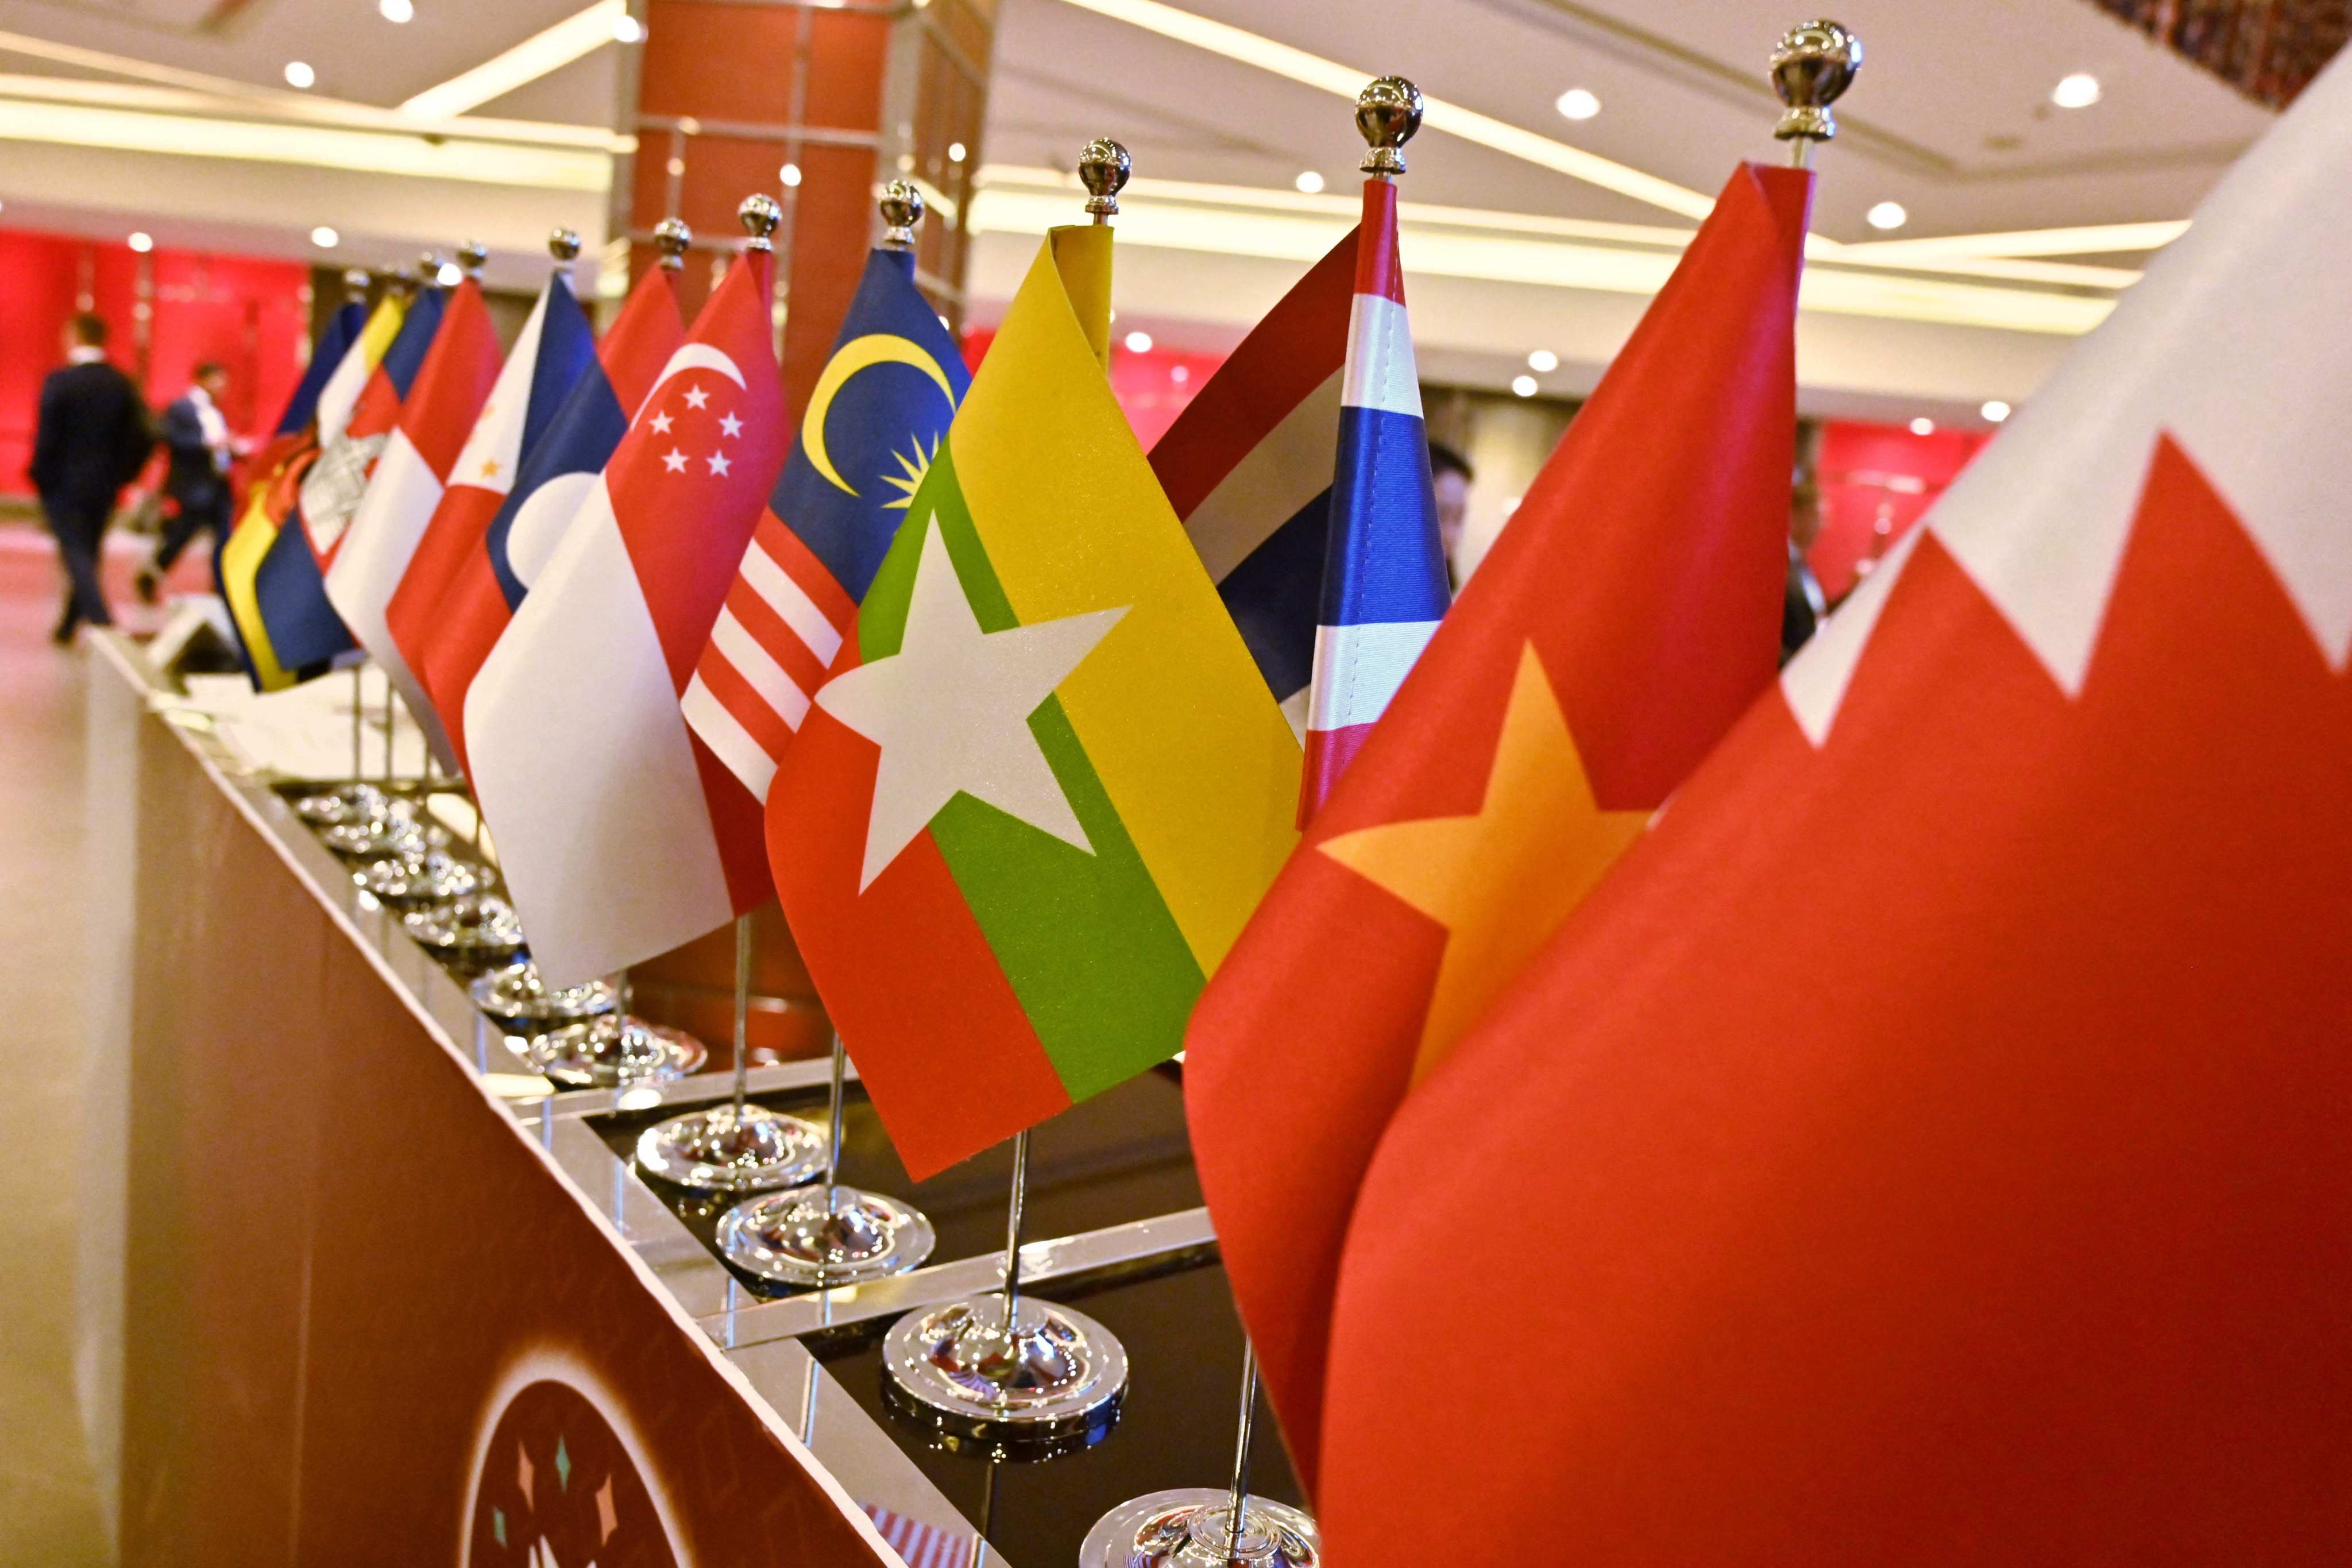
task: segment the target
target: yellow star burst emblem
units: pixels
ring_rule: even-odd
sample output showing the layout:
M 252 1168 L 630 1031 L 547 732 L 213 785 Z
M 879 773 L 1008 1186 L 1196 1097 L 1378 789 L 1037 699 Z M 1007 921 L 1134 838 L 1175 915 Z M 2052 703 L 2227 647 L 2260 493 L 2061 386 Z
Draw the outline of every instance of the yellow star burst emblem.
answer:
M 881 477 L 883 482 L 903 492 L 899 499 L 884 503 L 884 510 L 908 510 L 914 497 L 937 454 L 941 437 L 933 437 L 927 451 L 919 435 L 912 439 L 912 453 L 893 451 L 891 455 L 900 466 L 900 474 L 885 473 Z

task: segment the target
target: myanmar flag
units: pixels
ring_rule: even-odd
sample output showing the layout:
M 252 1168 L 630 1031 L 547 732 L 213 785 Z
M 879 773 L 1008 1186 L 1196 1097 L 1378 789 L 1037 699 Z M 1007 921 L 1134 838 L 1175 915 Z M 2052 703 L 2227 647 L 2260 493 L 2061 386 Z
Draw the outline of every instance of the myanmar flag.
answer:
M 784 910 L 824 1003 L 909 1171 L 919 1180 L 1174 1055 L 1196 998 L 1291 848 L 1300 750 L 1112 396 L 1105 374 L 1112 237 L 1097 227 L 1055 230 L 1032 267 L 770 791 L 769 850 Z

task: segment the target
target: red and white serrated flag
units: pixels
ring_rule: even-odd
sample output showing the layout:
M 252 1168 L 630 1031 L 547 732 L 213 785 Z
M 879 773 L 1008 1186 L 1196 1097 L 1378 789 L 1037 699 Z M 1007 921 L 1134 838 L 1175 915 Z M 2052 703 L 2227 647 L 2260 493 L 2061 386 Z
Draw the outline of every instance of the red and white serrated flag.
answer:
M 541 969 L 551 984 L 571 984 L 663 952 L 756 907 L 771 894 L 759 803 L 689 730 L 678 705 L 785 456 L 782 401 L 769 316 L 772 257 L 761 250 L 740 257 L 656 382 L 588 499 L 474 679 L 465 709 L 469 764 L 485 816 L 497 824 L 502 872 Z
M 500 369 L 499 345 L 478 282 L 468 277 L 450 293 L 437 334 L 325 577 L 327 595 L 357 642 L 385 669 L 446 766 L 456 762 L 425 689 L 412 670 L 387 622 L 387 610 L 424 537 Z
M 1565 1542 L 1593 1563 L 2323 1563 L 2352 1559 L 2352 68 L 2339 60 L 2216 188 L 2178 239 L 1745 717 L 1649 832 L 1390 1124 L 1354 1208 L 1329 1346 L 1318 1513 L 1334 1563 L 1521 1564 L 1528 1541 Z M 1456 1282 L 1496 1308 L 1507 1364 L 1415 1406 L 1411 1442 L 1397 1436 L 1398 1347 L 1464 1331 Z

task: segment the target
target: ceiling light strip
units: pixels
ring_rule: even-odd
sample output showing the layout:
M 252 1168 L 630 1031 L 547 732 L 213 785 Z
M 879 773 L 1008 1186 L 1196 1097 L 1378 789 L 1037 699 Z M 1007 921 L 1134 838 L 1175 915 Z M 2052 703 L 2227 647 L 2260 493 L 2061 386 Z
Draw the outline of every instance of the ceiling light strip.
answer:
M 447 134 L 471 139 L 574 148 L 609 153 L 634 151 L 635 138 L 597 127 L 474 117 L 423 123 L 386 109 L 329 99 L 287 96 L 269 100 L 231 99 L 202 89 L 125 82 L 0 73 L 0 100 L 73 103 L 155 112 L 251 120 L 263 117 L 288 124 L 336 125 L 408 135 Z
M 534 81 L 614 41 L 616 22 L 629 15 L 625 0 L 596 0 L 596 3 L 465 72 L 410 98 L 399 106 L 404 115 L 436 119 L 459 115 Z

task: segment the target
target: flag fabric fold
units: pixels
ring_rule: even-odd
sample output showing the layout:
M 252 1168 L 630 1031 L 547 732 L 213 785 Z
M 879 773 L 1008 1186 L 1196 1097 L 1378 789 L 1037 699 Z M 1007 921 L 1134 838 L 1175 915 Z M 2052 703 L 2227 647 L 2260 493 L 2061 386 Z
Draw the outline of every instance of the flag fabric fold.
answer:
M 450 291 L 431 348 L 401 406 L 400 414 L 325 574 L 328 597 L 357 642 L 384 669 L 443 763 L 454 766 L 455 759 L 430 700 L 410 667 L 387 619 L 389 605 L 412 568 L 501 368 L 498 340 L 478 282 L 467 277 Z M 548 302 L 543 290 L 524 331 L 534 350 Z
M 802 720 L 944 435 L 971 378 L 951 337 L 915 285 L 912 252 L 877 247 L 869 258 L 830 359 L 815 384 L 799 434 L 682 700 L 688 723 L 755 798 L 765 803 L 776 763 Z
M 1174 1054 L 1192 1004 L 1293 841 L 1298 747 L 1119 412 L 1105 376 L 1111 233 L 1100 227 L 1056 230 L 1040 250 L 772 784 L 768 803 L 769 854 L 785 911 L 816 985 L 905 1163 L 919 1179 Z
M 1186 1092 L 1197 1162 L 1231 1279 L 1299 1472 L 1311 1486 L 1317 1473 L 1331 1297 L 1363 1173 L 1387 1121 L 1758 692 L 1776 668 L 1794 437 L 1793 327 L 1810 176 L 1748 165 L 1736 172 L 1675 273 L 1543 468 L 1481 570 L 1446 616 L 1202 1000 L 1188 1037 Z
M 685 331 L 667 270 L 649 268 L 541 435 L 529 436 L 520 470 L 477 543 L 463 551 L 426 636 L 411 663 L 430 693 L 461 768 L 467 766 L 463 721 L 467 693 L 481 666 L 602 473 L 656 377 L 680 345 Z M 535 385 L 531 416 L 540 405 Z
M 1307 713 L 1299 824 L 1304 826 L 1330 792 L 1427 644 L 1447 605 L 1451 590 L 1438 523 L 1397 237 L 1396 185 L 1384 177 L 1366 180 L 1344 368 L 1323 578 Z
M 760 905 L 769 895 L 758 804 L 688 729 L 678 704 L 783 458 L 782 390 L 770 332 L 771 257 L 759 251 L 740 257 L 656 382 L 597 483 L 467 693 L 465 722 L 472 782 L 499 847 L 502 875 L 549 984 L 573 984 L 667 951 Z
M 2339 1319 L 2352 1268 L 2352 1068 L 2346 1052 L 2345 977 L 2352 972 L 2352 526 L 2343 504 L 2352 461 L 2352 70 L 2336 63 L 2218 185 L 2175 242 L 1748 713 L 1635 851 L 1395 1118 L 1368 1173 L 1339 1288 L 1319 1511 L 1333 1562 L 1517 1563 L 1528 1539 L 1570 1540 L 1593 1562 L 2331 1563 L 2352 1546 L 2352 1476 L 2342 1438 L 2352 1355 Z M 1391 1390 L 1400 1338 L 1427 1318 L 1433 1248 L 1492 1301 L 1540 1305 L 1541 1344 L 1470 1399 L 1432 1402 L 1399 1446 Z M 1505 1198 L 1508 1228 L 1463 1226 L 1464 1208 Z

